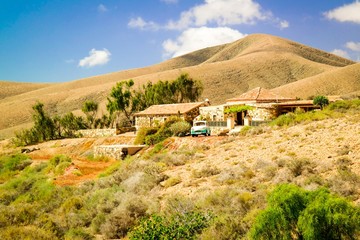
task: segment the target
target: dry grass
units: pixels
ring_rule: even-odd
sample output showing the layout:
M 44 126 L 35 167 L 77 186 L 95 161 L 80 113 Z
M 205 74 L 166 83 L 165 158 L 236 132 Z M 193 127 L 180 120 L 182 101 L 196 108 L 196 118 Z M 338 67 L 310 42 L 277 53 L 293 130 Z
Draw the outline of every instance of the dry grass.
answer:
M 20 125 L 31 122 L 31 106 L 38 101 L 42 101 L 51 113 L 63 114 L 70 111 L 80 113 L 81 106 L 84 101 L 91 99 L 100 103 L 100 112 L 105 112 L 106 97 L 116 82 L 133 78 L 137 87 L 149 81 L 168 80 L 174 79 L 179 76 L 180 72 L 187 72 L 192 77 L 203 81 L 204 87 L 203 97 L 211 100 L 212 104 L 219 104 L 232 97 L 237 96 L 248 90 L 259 86 L 271 89 L 289 83 L 305 79 L 321 77 L 326 80 L 326 84 L 306 84 L 306 88 L 301 88 L 301 92 L 307 95 L 314 90 L 324 94 L 344 94 L 360 90 L 358 80 L 359 64 L 347 67 L 343 67 L 355 63 L 353 62 L 285 39 L 263 34 L 256 34 L 232 43 L 201 50 L 151 66 L 147 67 L 111 73 L 64 83 L 48 85 L 28 85 L 30 86 L 12 84 L 8 87 L 13 89 L 8 97 L 0 100 L 0 115 L 5 117 L 0 118 L 0 139 L 11 136 L 14 130 L 20 129 Z M 333 74 L 338 77 L 332 78 L 325 77 Z M 347 81 L 338 81 L 343 78 Z M 321 88 L 326 85 L 327 89 Z

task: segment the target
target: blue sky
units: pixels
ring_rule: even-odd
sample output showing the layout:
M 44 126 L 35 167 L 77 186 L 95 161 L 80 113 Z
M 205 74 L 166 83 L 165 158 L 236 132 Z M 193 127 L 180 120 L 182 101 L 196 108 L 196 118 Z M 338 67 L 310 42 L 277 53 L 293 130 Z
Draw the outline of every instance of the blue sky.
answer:
M 300 1 L 278 0 L 102 0 L 0 0 L 0 80 L 23 82 L 64 82 L 101 74 L 151 65 L 182 54 L 206 47 L 234 41 L 253 33 L 266 33 L 286 38 L 358 61 L 360 61 L 360 2 L 353 0 L 304 0 Z

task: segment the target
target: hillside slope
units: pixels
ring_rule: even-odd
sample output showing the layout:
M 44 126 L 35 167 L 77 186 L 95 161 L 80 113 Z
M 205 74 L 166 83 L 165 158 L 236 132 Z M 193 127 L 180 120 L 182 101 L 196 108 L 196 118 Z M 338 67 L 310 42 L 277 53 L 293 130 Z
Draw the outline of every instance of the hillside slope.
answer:
M 204 85 L 203 98 L 209 98 L 212 104 L 222 104 L 226 99 L 237 96 L 246 91 L 255 87 L 274 88 L 341 68 L 355 63 L 354 62 L 307 46 L 274 36 L 262 34 L 254 34 L 232 43 L 199 50 L 152 66 L 136 69 L 127 70 L 78 80 L 70 82 L 52 85 L 31 91 L 21 92 L 0 100 L 0 114 L 7 117 L 0 118 L 0 138 L 9 128 L 14 129 L 21 124 L 25 124 L 31 121 L 31 106 L 38 101 L 43 102 L 51 114 L 63 114 L 70 111 L 78 111 L 85 100 L 91 99 L 100 103 L 100 112 L 105 112 L 106 97 L 116 82 L 133 78 L 137 87 L 149 81 L 155 82 L 159 80 L 172 80 L 176 78 L 182 73 L 189 73 L 191 77 L 201 80 Z M 356 91 L 358 87 L 349 86 L 346 91 Z M 336 94 L 343 94 L 345 89 L 340 89 Z M 309 89 L 314 88 L 309 84 Z
M 360 91 L 360 62 L 343 68 L 331 70 L 318 75 L 307 78 L 291 83 L 273 89 L 273 91 L 279 94 L 286 96 L 294 96 L 302 98 L 307 98 L 311 96 L 321 95 L 334 95 L 350 93 Z
M 30 92 L 41 88 L 47 87 L 51 84 L 44 84 L 36 83 L 38 84 L 32 83 L 24 83 L 5 81 L 0 81 L 0 99 L 18 95 L 26 92 Z

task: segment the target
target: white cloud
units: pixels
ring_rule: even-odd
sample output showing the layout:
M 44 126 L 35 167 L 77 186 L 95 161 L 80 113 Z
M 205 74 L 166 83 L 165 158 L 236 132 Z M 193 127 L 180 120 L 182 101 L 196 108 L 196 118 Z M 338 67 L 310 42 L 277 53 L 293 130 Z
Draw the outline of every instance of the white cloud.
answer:
M 335 55 L 349 59 L 350 59 L 350 57 L 348 53 L 348 52 L 345 51 L 340 49 L 334 49 L 331 53 L 335 54 Z
M 165 3 L 168 4 L 174 4 L 178 3 L 178 0 L 160 0 L 160 1 Z
M 169 39 L 163 42 L 164 57 L 174 57 L 178 56 L 200 49 L 208 47 L 227 43 L 232 42 L 241 38 L 247 36 L 236 30 L 226 27 L 211 28 L 205 27 L 199 28 L 191 28 L 186 30 L 175 40 Z
M 288 21 L 284 20 L 282 21 L 280 21 L 279 25 L 280 23 L 280 29 L 284 29 L 289 27 L 290 25 Z
M 340 7 L 336 8 L 325 13 L 324 14 L 328 19 L 332 20 L 336 20 L 340 22 L 351 22 L 355 23 L 360 24 L 360 2 L 357 1 L 350 4 L 344 5 Z
M 206 1 L 202 4 L 194 7 L 187 11 L 181 13 L 180 19 L 177 21 L 169 21 L 167 25 L 168 29 L 185 29 L 192 26 L 197 26 L 195 27 L 204 26 L 210 24 L 215 24 L 218 26 L 224 26 L 242 24 L 253 24 L 259 20 L 264 20 L 268 19 L 271 15 L 271 13 L 264 12 L 261 8 L 261 6 L 253 0 L 204 0 Z
M 130 19 L 129 24 L 128 22 L 128 27 L 133 28 L 135 28 L 143 30 L 150 30 L 155 31 L 159 29 L 160 28 L 159 25 L 154 22 L 150 21 L 147 22 L 140 17 L 136 17 L 138 18 L 134 18 Z
M 105 5 L 101 4 L 99 4 L 97 8 L 98 12 L 103 13 L 108 11 L 107 7 Z
M 360 42 L 347 42 L 345 46 L 349 49 L 356 52 L 360 52 Z
M 109 62 L 111 54 L 108 50 L 104 48 L 103 50 L 99 50 L 93 49 L 89 52 L 89 56 L 85 57 L 79 61 L 79 62 L 78 66 L 83 67 L 89 67 L 87 68 L 93 67 L 99 65 L 103 65 Z

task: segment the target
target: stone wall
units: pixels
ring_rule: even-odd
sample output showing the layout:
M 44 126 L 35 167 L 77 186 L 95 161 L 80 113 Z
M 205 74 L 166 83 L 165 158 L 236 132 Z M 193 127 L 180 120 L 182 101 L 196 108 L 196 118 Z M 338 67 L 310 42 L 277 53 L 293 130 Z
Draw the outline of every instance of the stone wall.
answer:
M 249 110 L 248 113 L 251 118 L 251 121 L 269 121 L 275 118 L 277 113 L 275 108 L 257 108 L 253 110 Z
M 91 129 L 79 130 L 77 133 L 81 134 L 82 137 L 98 137 L 115 136 L 116 134 L 116 130 L 115 128 L 113 129 Z
M 200 107 L 199 111 L 199 115 L 201 115 L 196 119 L 198 120 L 202 119 L 210 121 L 224 121 L 227 119 L 224 119 L 224 106 L 222 105 L 216 105 L 218 106 L 214 106 Z
M 94 149 L 94 157 L 106 156 L 112 158 L 119 160 L 122 159 L 128 155 L 133 155 L 144 147 L 146 146 L 144 145 L 101 145 L 99 146 L 95 146 Z

